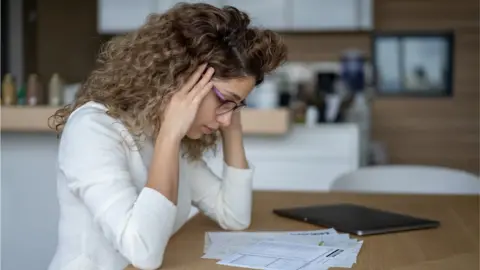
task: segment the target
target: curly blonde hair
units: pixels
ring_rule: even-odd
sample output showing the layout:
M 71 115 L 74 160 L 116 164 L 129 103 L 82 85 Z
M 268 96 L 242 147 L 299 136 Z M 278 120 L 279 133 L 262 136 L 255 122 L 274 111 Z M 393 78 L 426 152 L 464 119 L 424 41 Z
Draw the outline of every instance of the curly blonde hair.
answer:
M 156 136 L 161 127 L 163 113 L 171 97 L 188 78 L 200 64 L 207 63 L 215 69 L 215 77 L 224 79 L 248 76 L 254 76 L 258 84 L 262 82 L 264 75 L 274 70 L 286 60 L 287 50 L 279 35 L 272 31 L 248 26 L 251 20 L 247 14 L 231 6 L 220 8 L 202 3 L 193 4 L 179 3 L 163 14 L 151 14 L 145 24 L 137 30 L 125 35 L 115 37 L 106 43 L 99 54 L 96 67 L 80 88 L 73 103 L 58 110 L 49 120 L 50 127 L 56 130 L 59 136 L 71 113 L 77 108 L 90 101 L 99 102 L 106 106 L 108 115 L 121 121 L 133 136 Z M 197 140 L 183 139 L 182 145 L 186 155 L 194 159 L 200 158 L 205 151 L 215 146 L 216 136 L 209 135 Z

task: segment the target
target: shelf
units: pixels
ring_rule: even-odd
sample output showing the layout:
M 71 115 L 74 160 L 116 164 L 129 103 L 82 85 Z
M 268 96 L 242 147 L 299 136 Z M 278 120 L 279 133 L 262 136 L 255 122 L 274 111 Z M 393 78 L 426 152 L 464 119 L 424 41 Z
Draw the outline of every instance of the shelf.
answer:
M 2 132 L 55 132 L 48 127 L 48 118 L 55 113 L 58 107 L 39 106 L 32 107 L 26 106 L 1 106 L 0 112 L 1 116 L 1 122 L 0 124 Z M 245 134 L 260 135 L 278 135 L 287 133 L 289 131 L 291 122 L 290 111 L 286 109 L 256 110 L 258 109 L 244 109 L 242 112 L 242 124 Z
M 287 133 L 290 129 L 292 121 L 291 115 L 291 111 L 287 109 L 273 109 L 267 110 L 247 109 L 243 109 L 241 119 L 242 117 L 242 124 L 243 130 L 245 134 L 260 135 L 279 135 Z
M 1 115 L 1 131 L 28 132 L 55 132 L 52 130 L 48 127 L 48 118 L 55 113 L 58 107 L 41 106 L 2 106 L 0 111 Z

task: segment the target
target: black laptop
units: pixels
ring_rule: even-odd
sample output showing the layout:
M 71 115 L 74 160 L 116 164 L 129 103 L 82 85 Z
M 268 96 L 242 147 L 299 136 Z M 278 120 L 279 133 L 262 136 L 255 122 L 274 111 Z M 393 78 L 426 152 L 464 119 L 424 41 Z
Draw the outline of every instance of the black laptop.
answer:
M 439 227 L 440 221 L 426 219 L 367 207 L 353 204 L 333 204 L 331 205 L 316 205 L 301 207 L 278 209 L 274 209 L 273 212 L 278 215 L 284 217 L 305 222 L 312 224 L 334 229 L 340 232 L 350 233 L 361 236 L 396 232 L 414 230 Z

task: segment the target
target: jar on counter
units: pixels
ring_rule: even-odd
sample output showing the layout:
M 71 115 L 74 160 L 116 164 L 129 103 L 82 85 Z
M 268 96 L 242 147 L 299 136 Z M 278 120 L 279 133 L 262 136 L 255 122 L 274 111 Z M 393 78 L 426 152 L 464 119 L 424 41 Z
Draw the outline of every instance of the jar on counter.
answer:
M 279 103 L 279 97 L 278 93 L 277 84 L 272 80 L 265 80 L 264 82 L 257 87 L 255 95 L 254 94 L 255 100 L 255 104 L 256 108 L 261 109 L 270 109 L 277 108 Z
M 41 104 L 43 95 L 42 94 L 42 88 L 40 80 L 38 75 L 36 74 L 30 74 L 28 78 L 27 87 L 27 105 L 31 106 L 35 106 Z
M 48 90 L 49 98 L 49 102 L 48 102 L 50 106 L 58 106 L 62 105 L 63 101 L 63 96 L 64 92 L 63 81 L 58 73 L 54 73 L 51 78 L 49 84 L 49 92 Z
M 17 93 L 15 84 L 13 76 L 10 74 L 6 74 L 3 79 L 2 86 L 2 98 L 3 104 L 8 105 L 15 105 L 17 100 Z
M 306 110 L 305 117 L 305 125 L 308 127 L 312 127 L 316 126 L 318 121 L 319 115 L 318 108 L 315 106 L 308 106 Z

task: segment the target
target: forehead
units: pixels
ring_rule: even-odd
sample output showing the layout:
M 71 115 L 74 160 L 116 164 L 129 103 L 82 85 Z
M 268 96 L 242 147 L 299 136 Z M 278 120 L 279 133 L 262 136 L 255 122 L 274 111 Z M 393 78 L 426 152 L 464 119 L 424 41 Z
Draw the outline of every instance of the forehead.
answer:
M 212 79 L 213 83 L 218 90 L 225 94 L 231 94 L 237 96 L 242 100 L 245 99 L 255 86 L 255 81 L 254 77 L 247 76 L 249 77 L 234 78 L 232 79 Z

